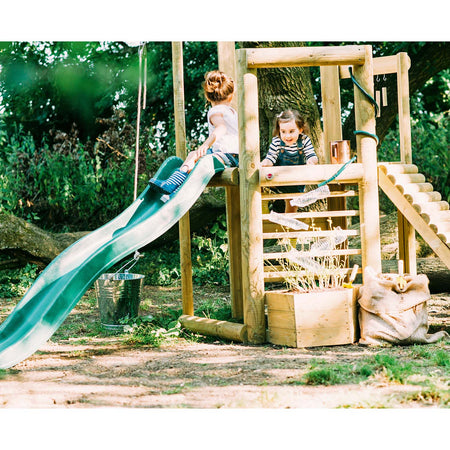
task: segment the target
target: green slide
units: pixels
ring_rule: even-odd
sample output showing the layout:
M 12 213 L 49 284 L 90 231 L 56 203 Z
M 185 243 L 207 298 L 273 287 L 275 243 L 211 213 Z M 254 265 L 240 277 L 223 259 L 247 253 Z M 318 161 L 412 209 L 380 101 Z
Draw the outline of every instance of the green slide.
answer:
M 9 368 L 27 358 L 52 336 L 84 294 L 101 274 L 120 260 L 156 239 L 176 223 L 192 206 L 203 191 L 214 174 L 224 170 L 224 165 L 210 155 L 206 155 L 197 164 L 181 187 L 169 197 L 152 191 L 148 186 L 130 206 L 114 219 L 76 242 L 62 252 L 45 268 L 11 313 L 0 326 L 0 369 Z M 160 180 L 167 179 L 173 171 L 181 166 L 182 160 L 176 157 L 169 157 L 154 176 Z

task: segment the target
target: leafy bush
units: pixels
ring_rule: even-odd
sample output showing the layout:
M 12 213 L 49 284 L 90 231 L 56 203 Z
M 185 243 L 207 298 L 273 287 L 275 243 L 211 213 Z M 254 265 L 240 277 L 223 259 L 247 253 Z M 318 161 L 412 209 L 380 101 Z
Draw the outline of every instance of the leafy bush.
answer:
M 38 271 L 38 267 L 33 264 L 27 264 L 26 266 L 20 269 L 10 270 L 4 270 L 0 271 L 0 298 L 5 298 L 22 297 L 36 279 Z
M 51 148 L 45 142 L 38 148 L 30 135 L 25 135 L 19 127 L 10 135 L 0 125 L 0 189 L 3 194 L 0 201 L 0 211 L 6 211 L 28 220 L 39 221 L 40 226 L 49 229 L 59 229 L 80 230 L 97 228 L 112 219 L 125 209 L 133 201 L 134 183 L 134 149 L 124 146 L 115 158 L 105 152 L 101 145 L 95 145 L 92 150 L 86 147 L 78 140 L 61 133 L 60 142 L 55 143 Z M 148 179 L 147 174 L 141 174 L 139 182 L 140 191 L 144 188 Z M 89 224 L 85 223 L 89 216 Z
M 194 234 L 191 241 L 192 247 L 192 260 L 193 282 L 199 285 L 212 284 L 225 285 L 229 285 L 229 278 L 228 271 L 229 263 L 226 222 L 226 215 L 221 215 L 211 228 L 203 235 Z M 139 267 L 140 272 L 146 275 L 145 283 L 152 285 L 158 285 L 165 286 L 181 280 L 179 244 L 176 240 L 173 244 L 158 249 L 154 249 L 146 253 Z

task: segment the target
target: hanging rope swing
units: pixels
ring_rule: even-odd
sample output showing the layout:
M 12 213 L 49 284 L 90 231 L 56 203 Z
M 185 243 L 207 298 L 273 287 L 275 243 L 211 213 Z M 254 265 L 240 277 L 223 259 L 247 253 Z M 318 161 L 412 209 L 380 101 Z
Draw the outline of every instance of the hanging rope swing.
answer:
M 146 95 L 147 73 L 147 51 L 145 41 L 139 45 L 139 73 L 138 92 L 137 107 L 136 130 L 136 139 L 135 162 L 134 192 L 133 200 L 136 200 L 137 196 L 138 179 L 139 165 L 139 147 L 140 129 L 140 125 L 141 109 L 145 109 L 146 105 Z

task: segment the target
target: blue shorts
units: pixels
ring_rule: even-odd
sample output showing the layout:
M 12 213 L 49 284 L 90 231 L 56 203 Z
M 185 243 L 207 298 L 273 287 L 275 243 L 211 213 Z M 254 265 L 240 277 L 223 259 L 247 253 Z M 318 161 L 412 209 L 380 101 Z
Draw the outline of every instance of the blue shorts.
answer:
M 230 168 L 233 167 L 238 167 L 239 165 L 239 155 L 237 154 L 225 153 L 219 150 L 214 150 L 210 147 L 205 154 L 212 154 L 215 156 L 219 157 L 219 158 L 225 165 L 225 166 Z

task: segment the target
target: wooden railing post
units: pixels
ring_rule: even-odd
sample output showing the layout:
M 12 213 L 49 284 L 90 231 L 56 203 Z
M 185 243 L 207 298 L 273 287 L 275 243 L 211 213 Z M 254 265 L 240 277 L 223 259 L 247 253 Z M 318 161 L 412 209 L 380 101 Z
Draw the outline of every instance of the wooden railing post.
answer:
M 258 102 L 258 92 L 257 79 L 255 71 L 248 70 L 246 50 L 238 50 L 238 103 L 240 146 L 240 184 L 241 218 L 242 256 L 244 322 L 247 326 L 248 338 L 249 343 L 257 344 L 266 342 L 266 334 L 264 300 L 263 243 L 262 236 L 262 216 L 261 193 L 259 176 L 260 160 L 259 137 Z
M 242 274 L 241 237 L 240 200 L 239 186 L 225 186 L 226 200 L 226 207 L 228 238 L 229 260 L 230 292 L 231 297 L 232 317 L 236 319 L 243 319 Z M 232 77 L 235 83 L 235 94 L 231 105 L 237 110 L 238 97 L 237 94 L 237 78 L 236 63 L 235 42 L 218 42 L 218 53 L 219 69 Z
M 186 132 L 184 106 L 185 105 L 184 96 L 183 56 L 182 42 L 172 42 L 173 85 L 174 95 L 175 136 L 176 138 L 176 155 L 184 160 L 186 157 Z M 183 314 L 190 315 L 194 315 L 193 296 L 192 269 L 191 251 L 190 224 L 189 211 L 179 220 L 180 258 L 182 289 L 182 294 Z
M 358 159 L 363 165 L 363 178 L 359 184 L 360 202 L 360 219 L 362 262 L 363 270 L 367 265 L 378 273 L 381 272 L 381 251 L 380 238 L 377 160 L 377 143 L 375 139 L 363 134 L 357 134 L 357 149 Z M 355 86 L 354 90 L 355 104 L 355 125 L 357 130 L 375 134 L 375 111 L 374 107 L 367 97 Z M 365 62 L 361 65 L 354 66 L 354 76 L 364 90 L 373 97 L 373 63 L 371 46 L 365 46 Z

